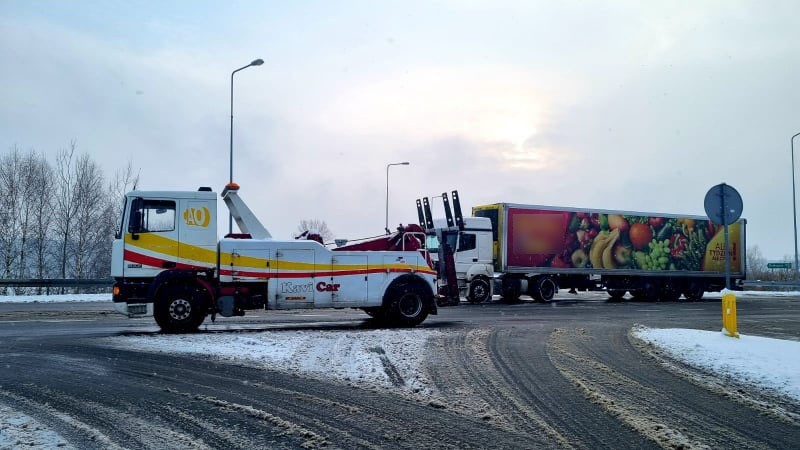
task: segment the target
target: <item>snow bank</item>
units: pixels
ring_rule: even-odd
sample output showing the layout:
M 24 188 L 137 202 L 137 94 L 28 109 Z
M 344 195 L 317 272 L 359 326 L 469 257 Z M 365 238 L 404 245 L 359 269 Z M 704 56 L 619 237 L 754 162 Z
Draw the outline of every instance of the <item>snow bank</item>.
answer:
M 419 329 L 403 330 L 389 330 L 327 331 L 269 331 L 257 333 L 129 336 L 108 338 L 106 342 L 115 347 L 157 352 L 191 354 L 292 373 L 298 373 L 321 379 L 332 379 L 361 385 L 398 388 L 409 393 L 425 395 L 430 393 L 430 381 L 421 366 L 428 339 L 440 335 L 441 331 Z
M 773 390 L 800 401 L 800 342 L 754 336 L 741 335 L 739 339 L 727 337 L 720 332 L 685 329 L 661 329 L 639 328 L 633 331 L 633 335 L 660 348 L 673 357 L 686 363 L 746 383 Z
M 62 437 L 56 433 L 48 429 L 34 419 L 8 407 L 0 405 L 0 449 L 37 448 L 55 448 L 72 449 Z
M 69 302 L 111 302 L 112 298 L 112 293 L 104 293 L 102 294 L 75 294 L 53 295 L 24 295 L 0 296 L 0 303 L 46 303 Z

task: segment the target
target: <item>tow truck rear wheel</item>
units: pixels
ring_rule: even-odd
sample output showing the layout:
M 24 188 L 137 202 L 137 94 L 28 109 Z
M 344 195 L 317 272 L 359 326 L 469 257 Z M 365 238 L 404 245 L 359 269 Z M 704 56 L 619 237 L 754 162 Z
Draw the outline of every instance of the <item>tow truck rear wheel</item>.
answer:
M 413 327 L 419 324 L 425 320 L 429 313 L 427 303 L 432 301 L 432 296 L 420 282 L 412 280 L 403 280 L 394 283 L 387 291 L 384 303 L 384 316 L 388 319 L 391 324 L 403 327 Z
M 491 291 L 489 281 L 484 277 L 479 276 L 474 278 L 469 285 L 469 290 L 467 296 L 468 301 L 473 304 L 479 304 L 488 301 L 491 297 Z
M 175 282 L 165 284 L 157 292 L 154 307 L 154 319 L 164 333 L 178 333 L 195 332 L 205 319 L 208 308 L 208 294 L 204 288 L 192 282 Z

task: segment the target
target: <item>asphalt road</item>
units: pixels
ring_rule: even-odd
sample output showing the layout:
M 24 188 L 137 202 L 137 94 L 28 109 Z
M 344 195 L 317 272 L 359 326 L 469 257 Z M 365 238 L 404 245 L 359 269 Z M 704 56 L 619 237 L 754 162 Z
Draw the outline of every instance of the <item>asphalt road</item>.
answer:
M 113 349 L 98 344 L 106 336 L 158 333 L 151 318 L 129 319 L 109 312 L 109 304 L 0 304 L 0 403 L 33 417 L 78 448 L 387 448 L 623 448 L 694 447 L 797 448 L 800 443 L 800 405 L 719 380 L 676 363 L 628 336 L 632 325 L 720 330 L 719 300 L 690 303 L 609 302 L 596 294 L 579 296 L 561 295 L 549 305 L 524 302 L 514 305 L 493 304 L 444 308 L 421 326 L 450 331 L 430 348 L 425 360 L 440 396 L 430 402 L 405 398 L 397 394 L 191 357 Z M 374 326 L 358 310 L 295 312 L 258 312 L 242 318 L 220 320 L 207 328 L 209 333 L 247 332 L 268 329 L 356 329 Z M 800 298 L 746 298 L 737 302 L 742 333 L 800 340 Z

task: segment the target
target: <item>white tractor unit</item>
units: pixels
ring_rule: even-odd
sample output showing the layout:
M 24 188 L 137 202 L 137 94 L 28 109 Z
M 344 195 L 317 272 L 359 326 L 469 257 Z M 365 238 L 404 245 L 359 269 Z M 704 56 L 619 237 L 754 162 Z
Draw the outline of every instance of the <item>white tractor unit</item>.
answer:
M 242 233 L 228 235 L 219 241 L 217 234 L 217 196 L 210 188 L 201 188 L 197 191 L 132 191 L 127 194 L 119 230 L 113 245 L 112 274 L 115 280 L 113 300 L 118 311 L 127 314 L 145 311 L 151 307 L 156 322 L 164 332 L 191 332 L 196 330 L 208 315 L 228 317 L 244 315 L 246 309 L 359 308 L 377 319 L 396 326 L 415 326 L 437 311 L 436 274 L 424 245 L 424 235 L 419 228 L 403 229 L 378 240 L 331 249 L 309 236 L 303 239 L 275 240 L 238 195 L 239 186 L 232 182 L 222 191 L 222 198 Z

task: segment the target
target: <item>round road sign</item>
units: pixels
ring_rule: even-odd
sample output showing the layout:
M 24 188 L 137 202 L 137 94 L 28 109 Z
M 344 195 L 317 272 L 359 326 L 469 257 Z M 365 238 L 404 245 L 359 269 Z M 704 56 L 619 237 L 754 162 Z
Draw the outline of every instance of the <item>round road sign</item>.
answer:
M 730 225 L 740 218 L 743 208 L 742 198 L 736 189 L 729 185 L 722 183 L 712 187 L 707 193 L 704 201 L 705 211 L 708 216 L 714 223 L 722 225 Z

